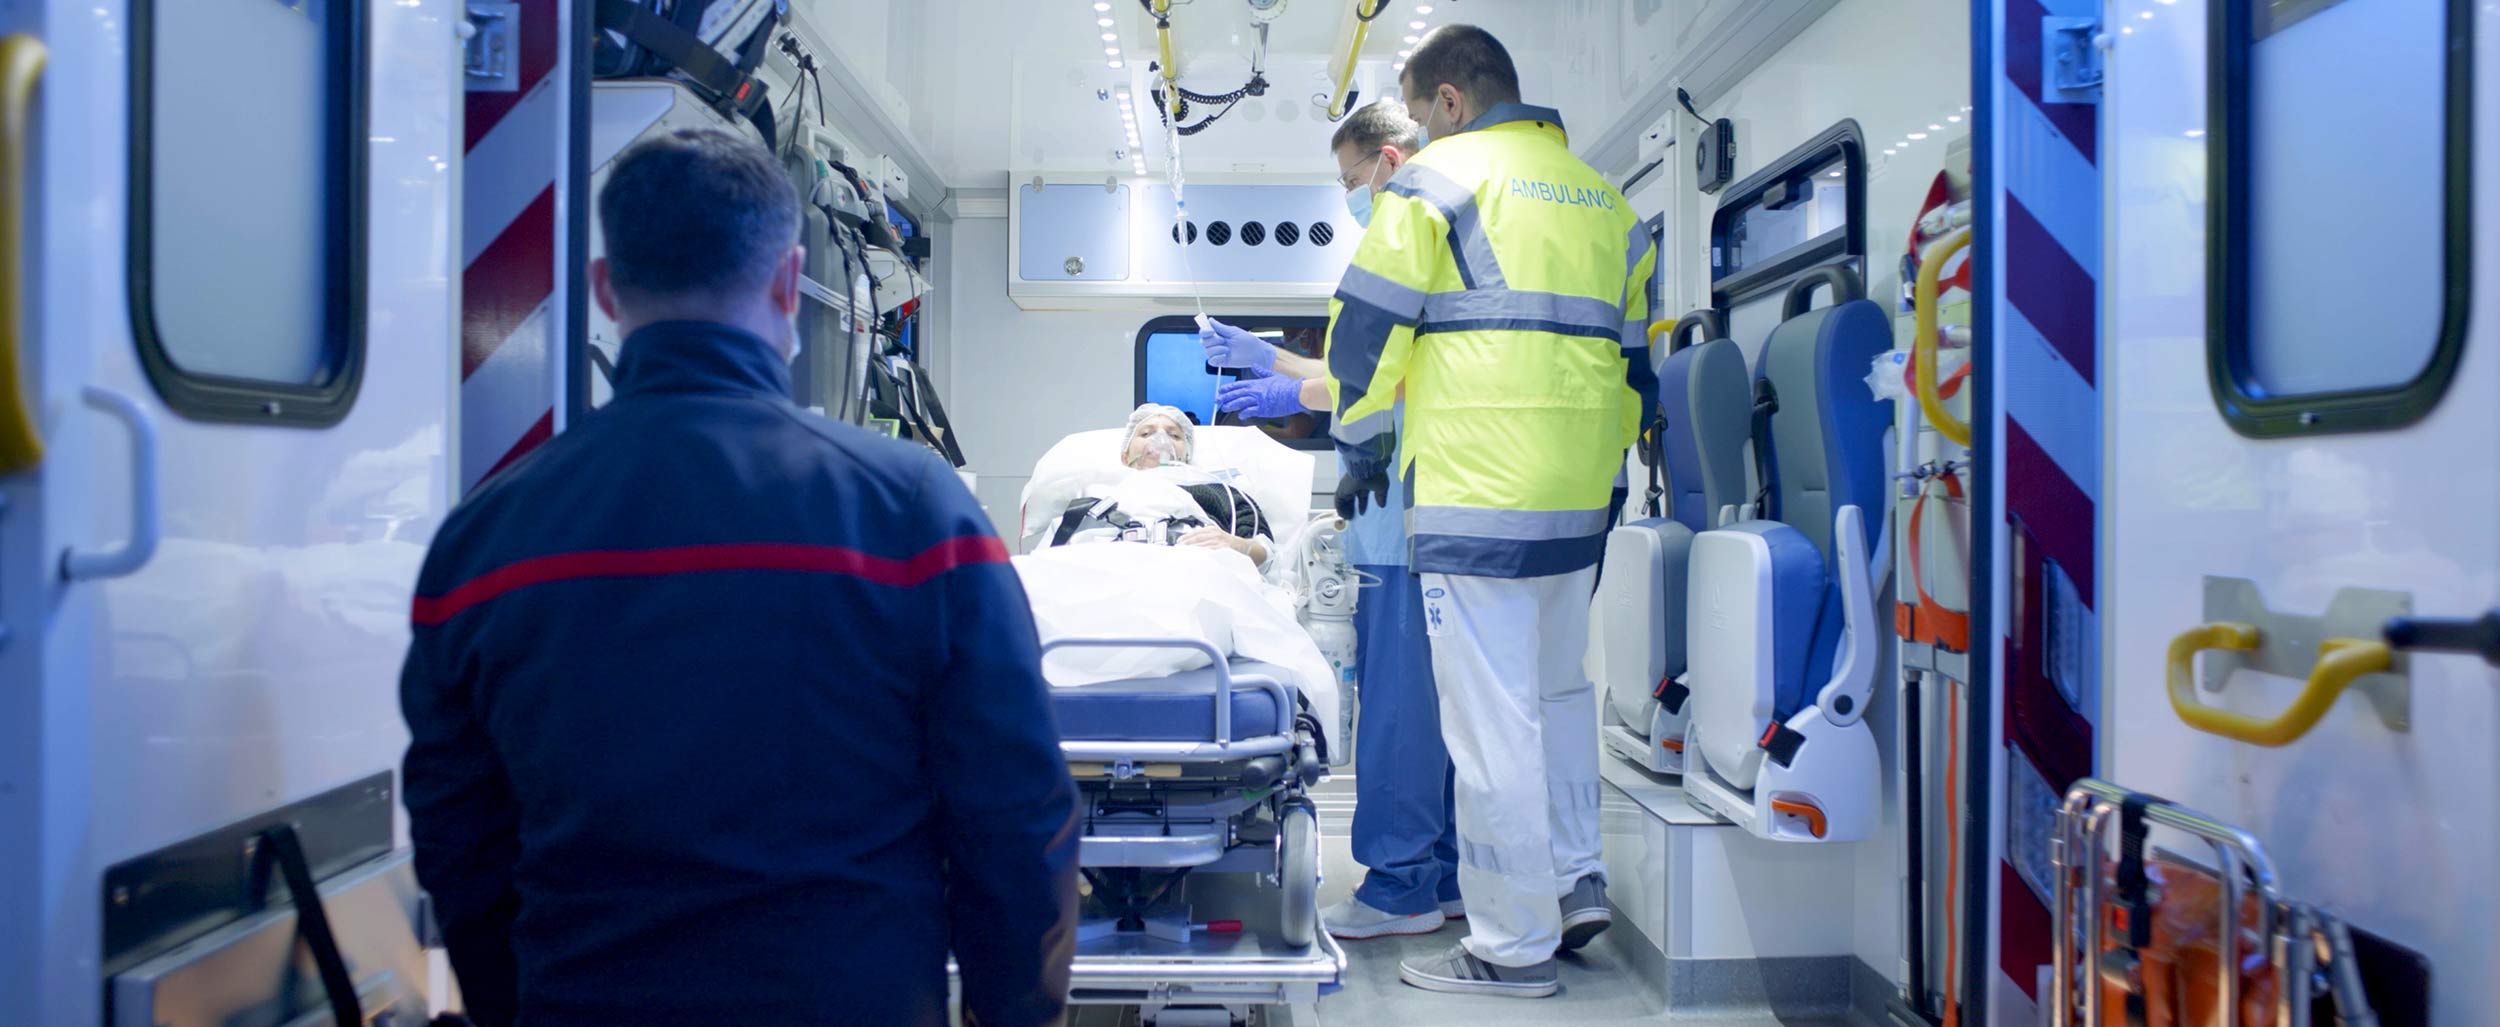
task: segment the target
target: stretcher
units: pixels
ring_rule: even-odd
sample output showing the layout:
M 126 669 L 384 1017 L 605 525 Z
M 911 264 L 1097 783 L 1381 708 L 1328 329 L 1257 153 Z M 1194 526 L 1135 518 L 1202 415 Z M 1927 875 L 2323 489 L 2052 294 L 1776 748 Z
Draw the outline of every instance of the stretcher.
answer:
M 1070 998 L 1080 1004 L 1142 1005 L 1151 1013 L 1170 1007 L 1246 1007 L 1312 1003 L 1342 980 L 1346 957 L 1318 928 L 1319 818 L 1305 790 L 1326 772 L 1318 746 L 1320 725 L 1280 667 L 1232 658 L 1200 640 L 1071 638 L 1046 643 L 1045 654 L 1063 649 L 1190 649 L 1207 657 L 1209 665 L 1162 676 L 1053 690 L 1053 708 L 1082 804 L 1083 907 Z
M 2364 984 L 2365 966 L 2352 930 L 2340 918 L 2284 895 L 2263 845 L 2245 831 L 2164 800 L 2086 778 L 2068 792 L 2052 848 L 2055 876 L 2053 961 L 2046 1022 L 2061 1027 L 2306 1027 L 2314 1023 L 2375 1027 L 2381 1022 L 2373 1001 L 2410 997 L 2401 1007 L 2415 1011 L 2428 1007 L 2423 983 L 2390 987 L 2391 974 L 2377 973 L 2380 995 Z M 2212 866 L 2153 846 L 2157 833 L 2201 843 Z M 2403 1014 L 2387 1022 L 2420 1022 Z

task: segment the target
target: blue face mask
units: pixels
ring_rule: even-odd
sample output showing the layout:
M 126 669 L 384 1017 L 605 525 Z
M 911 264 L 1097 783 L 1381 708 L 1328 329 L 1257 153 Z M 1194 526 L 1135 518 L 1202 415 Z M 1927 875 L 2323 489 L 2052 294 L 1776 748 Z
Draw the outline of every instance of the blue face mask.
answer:
M 1346 195 L 1346 204 L 1353 219 L 1358 226 L 1368 227 L 1373 208 L 1373 198 L 1372 191 L 1368 184 L 1349 190 Z
M 1357 225 L 1367 228 L 1373 210 L 1374 200 L 1372 182 L 1368 178 L 1364 184 L 1347 191 L 1346 202 L 1350 213 Z M 1377 178 L 1379 169 L 1376 163 L 1371 173 L 1373 178 Z

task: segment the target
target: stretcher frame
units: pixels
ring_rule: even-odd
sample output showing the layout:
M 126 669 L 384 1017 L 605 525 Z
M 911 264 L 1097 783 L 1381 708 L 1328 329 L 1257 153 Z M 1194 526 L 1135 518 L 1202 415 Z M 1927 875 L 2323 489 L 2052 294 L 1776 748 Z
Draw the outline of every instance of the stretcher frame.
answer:
M 1143 1007 L 1309 1005 L 1341 984 L 1348 960 L 1338 942 L 1320 929 L 1309 946 L 1285 944 L 1278 896 L 1288 834 L 1280 829 L 1272 855 L 1251 844 L 1224 846 L 1218 858 L 1200 863 L 1193 853 L 1157 848 L 1154 839 L 1086 836 L 1083 865 L 1169 869 L 1192 866 L 1189 909 L 1209 919 L 1239 921 L 1238 932 L 1187 931 L 1179 939 L 1160 932 L 1080 930 L 1071 974 L 1070 1003 L 1082 1005 L 1135 1005 Z M 1203 639 L 1061 638 L 1043 645 L 1043 656 L 1063 648 L 1155 648 L 1192 650 L 1208 657 L 1216 677 L 1213 736 L 1205 741 L 1151 742 L 1063 739 L 1061 749 L 1071 763 L 1103 763 L 1114 781 L 1153 776 L 1143 763 L 1214 764 L 1274 755 L 1288 758 L 1274 803 L 1290 806 L 1302 791 L 1293 758 L 1296 702 L 1289 686 L 1265 674 L 1234 674 L 1227 656 Z M 1286 729 L 1278 735 L 1232 740 L 1232 697 L 1242 687 L 1271 693 Z M 1311 923 L 1317 918 L 1318 826 L 1313 814 L 1309 841 L 1313 879 L 1309 899 Z
M 2349 929 L 2333 915 L 2285 897 L 2263 846 L 2251 833 L 2192 809 L 2088 777 L 2074 784 L 2061 808 L 2051 849 L 2055 877 L 2053 958 L 2047 1022 L 2055 1027 L 2094 1027 L 2106 1023 L 2102 983 L 2108 979 L 2140 994 L 2144 987 L 2140 964 L 2129 948 L 2104 949 L 2110 918 L 2102 914 L 2110 892 L 2102 882 L 2103 858 L 2124 811 L 2133 807 L 2145 826 L 2172 829 L 2207 843 L 2216 859 L 2215 874 L 2221 885 L 2216 967 L 2243 966 L 2240 948 L 2241 912 L 2252 893 L 2257 900 L 2257 934 L 2279 982 L 2278 1027 L 2311 1027 L 2322 972 L 2324 993 L 2334 998 L 2338 1022 L 2349 1027 L 2376 1027 L 2378 1021 L 2365 994 Z M 2245 1020 L 2240 973 L 2224 972 L 2220 1002 L 2235 1027 L 2259 1027 Z M 2148 844 L 2141 836 L 2120 841 L 2143 848 Z

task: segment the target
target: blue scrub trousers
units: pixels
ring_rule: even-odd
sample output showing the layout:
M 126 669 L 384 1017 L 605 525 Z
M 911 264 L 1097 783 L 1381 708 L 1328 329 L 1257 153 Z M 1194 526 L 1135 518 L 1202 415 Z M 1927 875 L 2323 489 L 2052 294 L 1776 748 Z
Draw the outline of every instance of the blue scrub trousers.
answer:
M 1356 612 L 1360 704 L 1356 733 L 1357 804 L 1352 826 L 1351 853 L 1368 871 L 1355 896 L 1366 905 L 1396 915 L 1418 915 L 1438 909 L 1438 903 L 1459 898 L 1451 761 L 1443 740 L 1429 645 L 1423 621 L 1420 580 L 1401 564 L 1365 564 L 1358 567 L 1381 583 L 1362 590 Z

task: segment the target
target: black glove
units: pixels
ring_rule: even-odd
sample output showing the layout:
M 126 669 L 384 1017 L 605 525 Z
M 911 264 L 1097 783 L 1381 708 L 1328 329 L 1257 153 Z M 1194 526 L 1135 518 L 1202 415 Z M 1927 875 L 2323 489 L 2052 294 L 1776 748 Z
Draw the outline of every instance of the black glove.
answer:
M 1340 517 L 1350 521 L 1360 512 L 1367 510 L 1370 505 L 1386 507 L 1388 502 L 1389 480 L 1384 470 L 1367 476 L 1348 473 L 1342 477 L 1335 493 L 1335 508 Z

